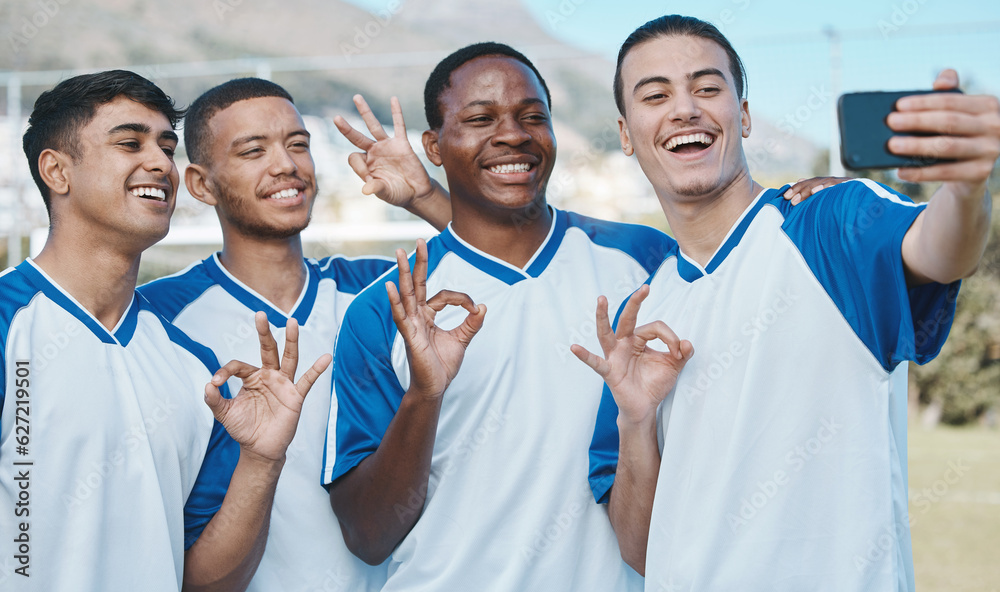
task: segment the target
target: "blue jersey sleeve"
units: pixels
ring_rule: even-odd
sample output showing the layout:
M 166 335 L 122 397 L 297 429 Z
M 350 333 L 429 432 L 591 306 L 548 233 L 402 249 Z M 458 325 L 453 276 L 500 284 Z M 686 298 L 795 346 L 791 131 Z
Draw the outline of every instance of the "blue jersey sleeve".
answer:
M 332 472 L 323 482 L 326 486 L 344 475 L 377 449 L 402 400 L 404 391 L 395 372 L 391 358 L 396 329 L 391 317 L 388 299 L 382 285 L 374 285 L 353 302 L 346 314 L 337 343 L 334 365 L 334 390 L 337 401 L 337 415 L 335 427 L 328 428 L 327 439 L 336 438 L 336 457 Z M 386 279 L 399 282 L 396 276 Z
M 185 549 L 190 548 L 196 541 L 204 529 L 221 507 L 240 454 L 239 444 L 230 437 L 220 422 L 214 421 L 210 441 L 200 470 L 192 490 L 184 506 Z M 228 390 L 223 394 L 228 397 Z
M 786 215 L 783 230 L 799 249 L 805 261 L 860 339 L 887 372 L 903 361 L 912 360 L 922 364 L 934 358 L 943 345 L 951 326 L 960 282 L 947 285 L 933 283 L 907 288 L 901 252 L 902 238 L 924 208 L 889 188 L 868 180 L 856 180 L 828 188 L 821 194 L 794 207 L 778 197 L 773 203 Z
M 609 388 L 605 383 L 597 415 L 594 433 L 589 451 L 589 483 L 596 502 L 608 503 L 616 472 L 619 455 L 619 435 L 617 423 L 619 409 Z M 615 315 L 613 327 L 616 331 L 619 319 L 630 297 L 624 299 Z M 649 285 L 653 275 L 644 283 Z

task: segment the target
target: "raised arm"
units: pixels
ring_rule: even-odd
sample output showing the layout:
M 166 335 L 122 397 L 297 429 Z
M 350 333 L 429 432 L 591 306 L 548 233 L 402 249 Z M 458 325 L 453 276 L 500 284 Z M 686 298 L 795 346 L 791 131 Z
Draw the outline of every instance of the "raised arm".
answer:
M 216 418 L 240 446 L 240 456 L 221 507 L 185 555 L 183 590 L 188 591 L 241 591 L 246 589 L 260 561 L 266 541 L 275 487 L 285 459 L 285 452 L 294 435 L 304 397 L 315 381 L 331 362 L 331 355 L 323 355 L 295 384 L 294 379 L 298 358 L 297 342 L 298 328 L 295 319 L 288 321 L 284 354 L 279 362 L 276 342 L 271 335 L 266 315 L 258 312 L 255 319 L 261 346 L 261 368 L 233 360 L 220 369 L 206 387 L 205 399 Z M 235 399 L 223 399 L 218 388 L 232 375 L 243 379 L 243 387 Z
M 905 236 L 902 245 L 902 255 L 909 285 L 916 285 L 930 282 L 949 283 L 974 273 L 985 249 L 989 231 L 992 202 L 986 184 L 1000 153 L 1000 102 L 993 96 L 971 96 L 955 93 L 941 93 L 904 97 L 897 102 L 897 111 L 888 116 L 888 124 L 896 132 L 938 134 L 931 137 L 914 137 L 896 136 L 890 139 L 889 150 L 897 154 L 947 159 L 953 161 L 925 167 L 899 169 L 899 178 L 911 182 L 943 182 Z M 946 90 L 958 87 L 958 74 L 949 68 L 940 74 L 932 87 L 936 90 Z
M 394 321 L 405 343 L 410 375 L 410 384 L 376 451 L 331 485 L 330 494 L 331 504 L 339 519 L 347 546 L 358 557 L 374 566 L 384 561 L 416 523 L 427 493 L 432 455 L 444 392 L 458 371 L 469 343 L 482 326 L 486 310 L 485 304 L 476 306 L 466 294 L 442 290 L 430 300 L 426 299 L 427 251 L 424 241 L 418 241 L 412 276 L 404 251 L 396 251 L 399 270 L 399 290 L 391 281 L 386 284 Z M 463 323 L 451 331 L 443 331 L 434 324 L 435 315 L 449 305 L 461 306 L 470 312 Z
M 365 182 L 361 192 L 367 195 L 374 195 L 392 205 L 404 208 L 425 220 L 439 230 L 444 229 L 452 218 L 449 193 L 436 181 L 431 179 L 407 139 L 405 124 L 398 99 L 392 96 L 391 105 L 394 130 L 393 137 L 388 135 L 361 95 L 355 95 L 353 100 L 372 137 L 368 137 L 354 128 L 341 116 L 335 117 L 334 122 L 338 129 L 351 143 L 363 152 L 350 154 L 348 161 L 355 173 Z
M 653 500 L 660 466 L 660 454 L 657 438 L 656 410 L 676 383 L 677 376 L 695 351 L 689 341 L 681 341 L 665 323 L 657 321 L 639 327 L 635 326 L 640 305 L 649 293 L 649 286 L 643 285 L 628 301 L 619 318 L 617 331 L 612 331 L 609 321 L 607 300 L 603 296 L 599 298 L 596 316 L 598 336 L 605 358 L 598 356 L 577 345 L 570 347 L 574 354 L 603 378 L 618 406 L 619 458 L 608 505 L 609 516 L 618 540 L 622 559 L 640 574 L 644 574 L 646 554 Z M 657 338 L 667 345 L 669 352 L 661 352 L 648 348 L 646 343 Z

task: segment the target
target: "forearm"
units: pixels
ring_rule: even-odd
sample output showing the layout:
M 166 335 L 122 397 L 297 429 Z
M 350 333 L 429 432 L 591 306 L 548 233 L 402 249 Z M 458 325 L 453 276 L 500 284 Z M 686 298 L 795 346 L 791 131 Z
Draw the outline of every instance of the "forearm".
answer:
M 622 557 L 637 572 L 644 575 L 646 553 L 653 502 L 660 462 L 660 454 L 656 436 L 655 417 L 640 424 L 628 424 L 619 418 L 620 445 L 618 466 L 608 505 L 609 516 L 617 537 Z
M 442 187 L 436 180 L 431 179 L 431 190 L 427 195 L 415 197 L 406 208 L 409 212 L 423 219 L 440 231 L 447 227 L 452 218 L 452 212 L 449 192 Z
M 945 183 L 935 193 L 927 207 L 908 232 L 903 242 L 903 259 L 906 266 L 908 283 L 914 285 L 931 282 L 948 283 L 971 275 L 976 269 L 985 249 L 989 232 L 992 204 L 991 197 L 983 185 L 972 187 L 964 183 Z
M 188 591 L 241 591 L 246 589 L 258 565 L 265 547 L 275 489 L 284 460 L 272 461 L 241 450 L 241 455 L 233 474 L 226 496 L 220 509 L 206 527 L 194 545 L 187 550 L 185 557 L 183 590 Z
M 347 546 L 357 556 L 369 564 L 376 565 L 383 562 L 414 526 L 422 510 L 427 491 L 433 450 L 442 399 L 427 399 L 414 396 L 409 392 L 404 395 L 399 408 L 376 451 L 332 485 L 330 492 L 331 504 L 339 519 Z

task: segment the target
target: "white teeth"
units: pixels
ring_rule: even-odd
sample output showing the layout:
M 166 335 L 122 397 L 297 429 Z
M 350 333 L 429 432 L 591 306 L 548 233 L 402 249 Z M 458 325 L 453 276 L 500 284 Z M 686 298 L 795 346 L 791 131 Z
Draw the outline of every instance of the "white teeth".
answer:
M 166 197 L 165 191 L 161 189 L 152 187 L 136 187 L 131 190 L 131 192 L 134 196 L 141 197 L 152 197 L 161 201 L 165 201 Z
M 678 146 L 691 143 L 700 143 L 710 145 L 713 143 L 714 139 L 707 134 L 703 133 L 672 137 L 665 145 L 666 150 L 672 150 Z
M 277 192 L 266 197 L 266 199 L 281 199 L 290 198 L 294 197 L 298 195 L 298 190 L 293 188 L 294 189 L 288 189 Z
M 520 173 L 527 172 L 531 169 L 531 165 L 527 163 L 521 163 L 517 164 L 510 164 L 498 165 L 488 168 L 491 172 L 504 174 L 505 173 Z

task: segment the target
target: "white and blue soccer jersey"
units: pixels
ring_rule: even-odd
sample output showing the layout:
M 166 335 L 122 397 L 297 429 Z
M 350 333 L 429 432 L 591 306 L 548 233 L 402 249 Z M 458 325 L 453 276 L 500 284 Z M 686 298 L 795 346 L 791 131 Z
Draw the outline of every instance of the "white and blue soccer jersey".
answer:
M 696 351 L 657 414 L 662 457 L 653 508 L 646 563 L 646 590 L 903 591 L 914 589 L 907 502 L 906 443 L 906 359 L 923 363 L 937 355 L 953 320 L 958 284 L 907 287 L 901 255 L 902 238 L 924 206 L 866 179 L 836 185 L 794 208 L 780 196 L 783 190 L 766 190 L 748 207 L 704 269 L 677 249 L 648 281 L 651 291 L 639 314 L 638 324 L 662 319 L 682 338 L 691 339 Z M 606 389 L 591 451 L 591 482 L 596 498 L 606 502 L 613 481 L 618 449 L 617 407 Z
M 253 316 L 256 311 L 266 312 L 280 352 L 284 348 L 285 325 L 290 317 L 299 322 L 299 378 L 321 355 L 333 352 L 342 317 L 355 295 L 393 265 L 392 259 L 328 257 L 321 260 L 306 259 L 307 281 L 290 315 L 286 314 L 230 274 L 215 254 L 174 275 L 157 280 L 138 288 L 163 315 L 191 337 L 211 348 L 223 364 L 232 358 L 259 364 L 260 348 Z M 314 590 L 377 591 L 385 581 L 385 566 L 370 567 L 352 555 L 346 547 L 338 522 L 331 508 L 327 491 L 321 484 L 324 455 L 333 457 L 335 451 L 324 449 L 328 422 L 336 420 L 336 405 L 331 405 L 331 370 L 321 374 L 305 400 L 296 433 L 286 453 L 286 460 L 276 489 L 267 544 L 262 560 L 248 589 L 254 591 L 310 592 Z
M 184 554 L 219 508 L 239 456 L 239 448 L 213 416 L 204 399 L 205 387 L 218 367 L 215 357 L 156 314 L 139 293 L 114 329 L 109 331 L 30 260 L 0 274 L 0 340 L 2 344 L 3 389 L 0 393 L 0 579 L 0 589 L 12 591 L 95 590 L 178 590 L 182 585 Z
M 386 590 L 603 591 L 640 589 L 642 579 L 623 562 L 606 510 L 591 501 L 587 480 L 587 452 L 601 396 L 602 381 L 569 351 L 574 342 L 596 349 L 595 312 L 598 295 L 605 294 L 616 305 L 649 275 L 673 245 L 672 239 L 650 228 L 594 220 L 572 213 L 553 210 L 553 224 L 543 244 L 522 270 L 478 250 L 447 229 L 428 243 L 428 295 L 447 289 L 461 291 L 489 308 L 483 326 L 468 348 L 461 368 L 443 396 L 425 505 L 414 502 L 395 511 L 421 516 L 391 556 Z M 336 429 L 337 457 L 327 459 L 326 482 L 333 482 L 375 452 L 409 385 L 405 346 L 393 322 L 383 281 L 363 291 L 348 311 L 337 347 L 335 387 L 340 409 Z M 458 326 L 468 313 L 459 307 L 449 307 L 436 315 L 436 323 L 446 330 Z M 397 270 L 385 278 L 398 283 Z

